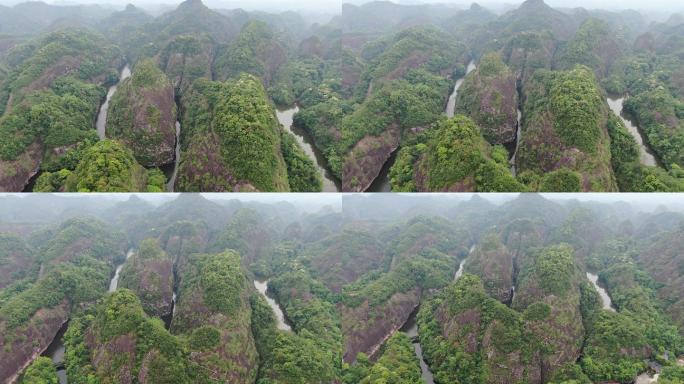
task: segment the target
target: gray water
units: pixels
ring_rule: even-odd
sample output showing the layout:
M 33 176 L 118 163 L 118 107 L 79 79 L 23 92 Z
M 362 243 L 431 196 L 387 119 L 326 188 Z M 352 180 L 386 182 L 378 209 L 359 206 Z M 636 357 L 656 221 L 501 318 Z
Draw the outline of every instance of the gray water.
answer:
M 449 97 L 446 108 L 446 115 L 450 118 L 454 117 L 455 113 L 455 107 L 458 91 L 462 85 L 465 79 L 465 76 L 456 81 L 453 91 Z M 468 65 L 466 69 L 466 76 L 471 72 L 477 68 L 473 59 Z
M 590 280 L 597 290 L 602 300 L 603 309 L 609 310 L 614 312 L 615 310 L 612 304 L 612 300 L 605 289 L 599 286 L 598 281 L 598 276 L 594 274 L 587 272 L 587 278 Z
M 635 381 L 635 384 L 646 384 L 657 383 L 659 378 L 659 374 L 657 373 L 652 376 L 648 373 L 643 373 L 637 377 Z
M 177 178 L 178 168 L 180 161 L 181 150 L 180 145 L 180 134 L 181 126 L 179 121 L 176 121 L 175 126 L 176 135 L 175 154 L 174 162 L 173 166 L 173 170 L 169 179 L 168 183 L 166 184 L 166 188 L 167 192 L 174 192 L 175 184 Z
M 418 340 L 418 329 L 416 319 L 418 308 L 416 308 L 402 328 L 401 331 L 405 332 L 413 342 L 414 350 L 419 362 L 421 370 L 421 375 L 423 379 L 426 384 L 435 384 L 433 375 L 423 357 L 422 348 Z
M 643 165 L 650 166 L 657 166 L 657 161 L 653 153 L 648 147 L 644 138 L 636 125 L 623 116 L 623 112 L 624 96 L 623 98 L 615 99 L 608 98 L 607 100 L 610 108 L 623 122 L 629 132 L 634 138 L 638 145 L 640 153 L 640 160 Z
M 290 331 L 292 330 L 291 326 L 288 324 L 286 319 L 282 310 L 278 304 L 275 299 L 269 296 L 267 291 L 268 287 L 268 280 L 262 281 L 254 280 L 254 284 L 256 288 L 264 297 L 274 312 L 276 316 L 277 322 L 277 327 L 279 330 Z
M 305 153 L 315 164 L 323 181 L 323 192 L 340 192 L 341 186 L 327 169 L 325 159 L 321 152 L 315 147 L 312 139 L 309 134 L 300 128 L 293 126 L 293 117 L 300 109 L 296 106 L 286 110 L 276 110 L 277 119 L 284 128 L 287 131 L 295 136 L 296 140 Z
M 390 154 L 390 158 L 386 161 L 377 176 L 366 190 L 365 192 L 382 193 L 386 193 L 391 192 L 391 185 L 389 175 L 391 169 L 395 163 L 399 151 L 399 147 Z
M 124 266 L 125 262 L 124 260 L 124 262 L 117 266 L 113 277 L 110 282 L 108 292 L 115 292 L 118 286 L 118 282 L 120 275 L 120 273 Z M 132 248 L 127 252 L 126 256 L 126 260 L 127 260 L 131 257 L 133 253 L 133 252 Z
M 466 262 L 467 258 L 467 257 L 460 262 L 459 267 L 455 274 L 454 279 L 455 280 L 457 280 L 463 275 L 464 271 L 464 266 Z M 468 255 L 472 254 L 477 246 L 473 245 L 472 245 L 469 251 Z
M 512 156 L 510 160 L 511 170 L 514 177 L 517 173 L 516 163 L 517 155 L 520 145 L 522 133 L 521 118 L 522 120 L 522 112 L 518 106 L 517 113 L 517 121 L 516 138 L 516 142 L 514 151 Z
M 50 345 L 48 347 L 41 355 L 51 358 L 54 364 L 60 367 L 57 371 L 57 375 L 59 379 L 59 384 L 66 384 L 67 380 L 66 371 L 63 366 L 65 353 L 65 347 L 63 341 L 63 337 L 68 327 L 68 322 L 62 326 Z M 120 273 L 125 263 L 125 262 L 117 266 L 114 276 L 110 282 L 109 287 L 109 292 L 113 292 L 117 289 L 118 281 Z M 131 249 L 127 252 L 126 261 L 133 254 L 133 250 Z
M 118 88 L 118 84 L 122 81 L 131 76 L 131 71 L 128 65 L 125 65 L 120 75 L 120 81 L 116 84 L 110 87 L 107 93 L 105 101 L 101 106 L 97 117 L 96 124 L 97 132 L 100 140 L 104 140 L 106 137 L 106 123 L 108 107 L 110 101 L 113 96 Z
M 401 147 L 397 147 L 392 153 L 387 161 L 383 165 L 379 173 L 365 192 L 375 192 L 379 193 L 386 192 L 391 192 L 391 186 L 389 177 L 389 173 L 396 160 L 397 155 Z M 452 118 L 455 114 L 455 106 L 457 94 L 465 79 L 465 76 L 456 81 L 454 88 L 448 100 L 445 111 L 448 118 Z M 473 59 L 468 65 L 466 69 L 466 75 L 477 68 Z M 372 81 L 369 88 L 372 87 Z
M 59 380 L 59 384 L 67 384 L 67 379 L 66 370 L 64 366 L 65 348 L 63 341 L 63 337 L 68 327 L 68 321 L 60 329 L 50 345 L 48 347 L 41 355 L 47 357 L 49 357 L 58 368 L 57 371 L 57 375 Z

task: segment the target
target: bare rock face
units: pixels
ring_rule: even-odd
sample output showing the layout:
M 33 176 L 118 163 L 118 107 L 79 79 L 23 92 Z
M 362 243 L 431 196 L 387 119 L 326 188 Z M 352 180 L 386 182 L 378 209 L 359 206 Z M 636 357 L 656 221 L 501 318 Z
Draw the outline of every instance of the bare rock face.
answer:
M 395 293 L 384 303 L 372 308 L 367 300 L 359 306 L 355 308 L 348 307 L 343 304 L 338 304 L 338 309 L 341 315 L 341 323 L 345 347 L 344 362 L 352 362 L 356 359 L 356 355 L 361 352 L 371 355 L 378 351 L 382 344 L 406 323 L 410 315 L 420 303 L 420 288 L 415 288 L 405 293 Z
M 149 316 L 160 317 L 168 316 L 172 311 L 173 289 L 173 260 L 159 246 L 155 239 L 147 239 L 142 242 L 137 252 L 132 255 L 121 272 L 120 287 L 131 289 L 140 297 L 143 308 Z
M 513 255 L 501 242 L 497 234 L 490 234 L 483 238 L 469 258 L 466 267 L 466 272 L 477 274 L 482 277 L 486 291 L 491 296 L 503 303 L 509 303 L 512 299 L 513 275 L 514 271 L 513 264 Z
M 517 110 L 518 106 L 518 98 L 516 76 L 501 60 L 497 54 L 488 54 L 483 57 L 478 68 L 467 76 L 462 86 L 459 90 L 456 108 L 457 113 L 462 113 L 470 116 L 481 129 L 484 136 L 490 144 L 503 144 L 515 141 L 518 122 Z
M 255 383 L 258 364 L 258 356 L 251 328 L 251 318 L 252 314 L 249 297 L 253 288 L 242 269 L 240 257 L 237 252 L 229 250 L 218 254 L 196 254 L 188 257 L 185 263 L 179 267 L 180 283 L 177 305 L 170 329 L 175 334 L 182 334 L 189 337 L 190 359 L 200 367 L 208 376 L 210 381 L 236 383 Z M 211 335 L 212 342 L 205 341 L 207 335 Z
M 0 360 L 0 382 L 13 382 L 24 369 L 48 347 L 61 328 L 68 321 L 70 306 L 66 299 L 59 304 L 51 308 L 44 308 L 37 311 L 31 318 L 25 326 L 10 330 L 5 322 L 0 323 Z
M 370 137 L 366 137 L 357 143 L 347 156 L 343 165 L 342 178 L 342 191 L 349 192 L 361 192 L 367 190 L 381 171 L 382 167 L 399 145 L 400 131 L 397 126 L 392 126 L 380 136 Z
M 17 159 L 9 161 L 0 160 L 0 192 L 20 192 L 28 185 L 32 177 L 38 173 L 43 156 L 43 146 L 37 142 L 33 142 Z
M 173 163 L 175 155 L 177 110 L 174 97 L 174 90 L 173 86 L 164 73 L 150 60 L 139 62 L 134 68 L 132 76 L 122 82 L 113 97 L 107 114 L 107 132 L 111 137 L 119 139 L 127 146 L 131 148 L 138 162 L 144 166 L 152 167 Z
M 0 290 L 14 282 L 30 274 L 32 269 L 37 267 L 37 259 L 32 252 L 21 238 L 12 234 L 0 232 Z

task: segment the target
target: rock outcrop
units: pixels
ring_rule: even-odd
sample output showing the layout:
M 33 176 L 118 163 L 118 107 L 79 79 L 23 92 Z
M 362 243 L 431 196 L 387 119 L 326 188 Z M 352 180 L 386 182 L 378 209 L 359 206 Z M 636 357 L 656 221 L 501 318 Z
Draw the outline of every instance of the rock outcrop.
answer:
M 517 110 L 518 106 L 518 98 L 516 76 L 501 60 L 497 54 L 486 54 L 480 61 L 478 68 L 467 76 L 458 93 L 456 108 L 457 113 L 462 113 L 472 118 L 481 129 L 484 137 L 491 144 L 503 144 L 515 141 L 518 122 Z
M 152 60 L 145 60 L 140 62 L 134 67 L 132 76 L 122 82 L 119 86 L 110 103 L 107 118 L 107 132 L 110 137 L 117 139 L 133 150 L 134 155 L 139 163 L 147 167 L 153 167 L 168 164 L 174 161 L 176 138 L 176 131 L 175 126 L 177 115 L 173 86 L 166 76 L 156 65 Z
M 130 289 L 135 292 L 140 299 L 144 310 L 149 316 L 162 318 L 170 314 L 173 306 L 173 286 L 174 282 L 173 271 L 173 260 L 159 246 L 155 239 L 146 239 L 140 245 L 138 249 L 126 262 L 120 276 L 119 287 Z

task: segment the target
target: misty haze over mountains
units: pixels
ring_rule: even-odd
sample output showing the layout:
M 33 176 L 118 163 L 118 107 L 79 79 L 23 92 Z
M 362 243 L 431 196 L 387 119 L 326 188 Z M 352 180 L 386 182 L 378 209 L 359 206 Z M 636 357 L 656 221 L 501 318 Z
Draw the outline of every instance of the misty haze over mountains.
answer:
M 219 9 L 235 9 L 240 8 L 249 11 L 255 10 L 272 12 L 293 11 L 315 14 L 333 15 L 339 12 L 341 7 L 345 4 L 361 5 L 369 2 L 364 0 L 221 0 L 210 0 L 205 2 L 210 8 Z M 558 8 L 576 8 L 614 10 L 626 10 L 631 9 L 644 12 L 655 19 L 660 20 L 665 18 L 672 13 L 684 10 L 684 4 L 678 1 L 670 0 L 656 0 L 652 1 L 632 0 L 549 0 L 546 4 Z M 164 0 L 137 0 L 133 1 L 119 0 L 51 0 L 44 3 L 58 5 L 96 4 L 104 8 L 122 9 L 128 2 L 154 13 L 162 13 L 176 7 L 177 3 Z M 443 4 L 450 7 L 466 9 L 474 2 L 459 0 L 398 0 L 393 3 L 405 5 Z M 502 13 L 518 7 L 523 1 L 489 0 L 483 0 L 475 2 L 497 13 Z M 11 6 L 25 2 L 20 0 L 0 0 L 0 6 Z

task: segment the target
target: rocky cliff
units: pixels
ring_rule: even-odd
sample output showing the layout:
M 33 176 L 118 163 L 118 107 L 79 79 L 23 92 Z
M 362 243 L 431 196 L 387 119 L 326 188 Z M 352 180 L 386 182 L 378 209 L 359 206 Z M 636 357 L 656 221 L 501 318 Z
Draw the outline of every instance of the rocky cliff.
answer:
M 108 136 L 119 140 L 132 150 L 138 162 L 144 166 L 151 167 L 173 163 L 176 140 L 175 124 L 177 119 L 177 114 L 173 86 L 166 76 L 156 65 L 153 60 L 143 60 L 135 65 L 132 76 L 123 81 L 119 86 L 110 103 L 107 115 L 107 130 Z

